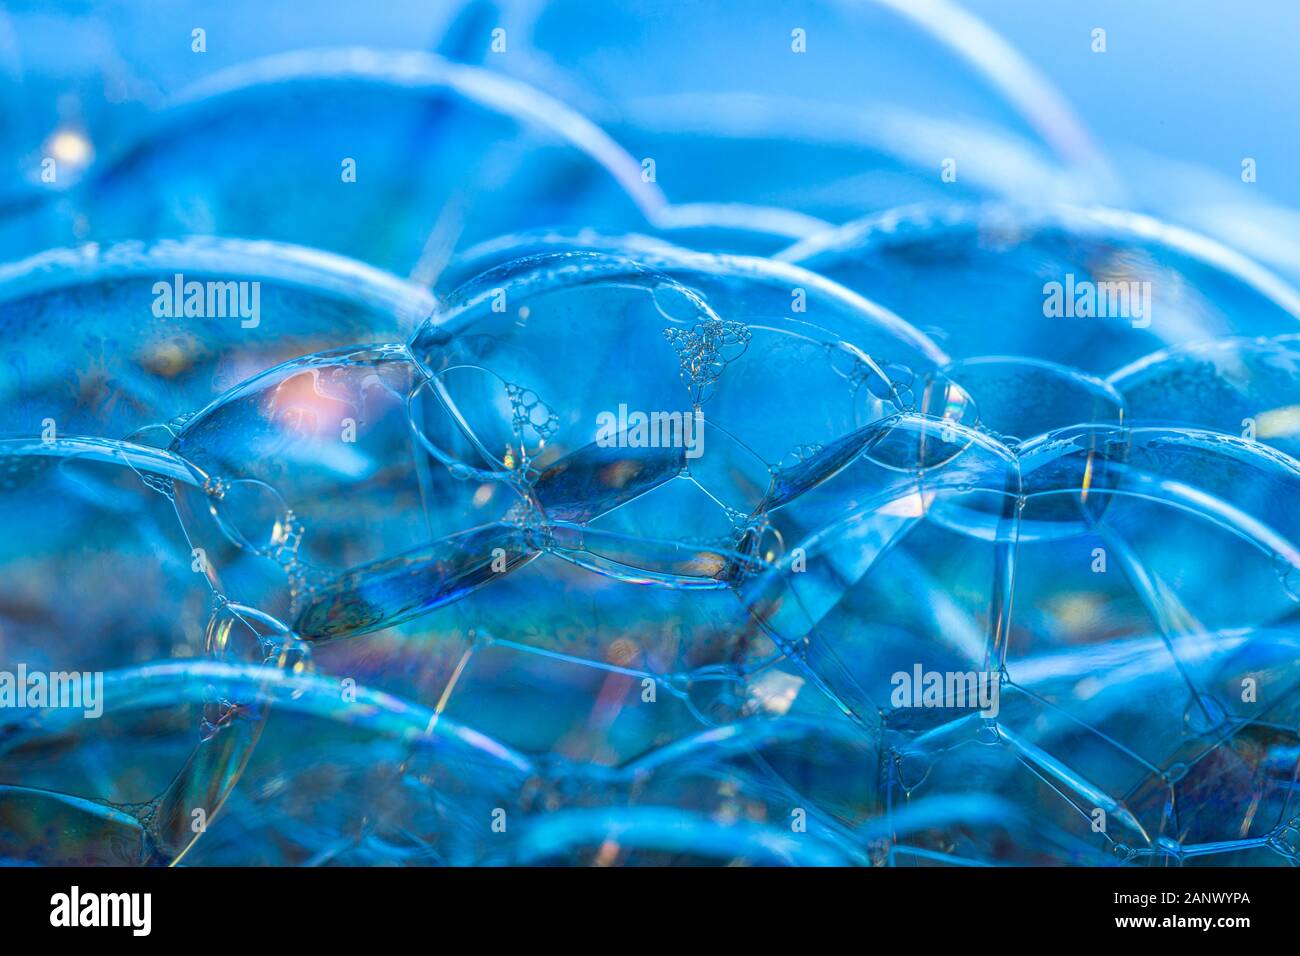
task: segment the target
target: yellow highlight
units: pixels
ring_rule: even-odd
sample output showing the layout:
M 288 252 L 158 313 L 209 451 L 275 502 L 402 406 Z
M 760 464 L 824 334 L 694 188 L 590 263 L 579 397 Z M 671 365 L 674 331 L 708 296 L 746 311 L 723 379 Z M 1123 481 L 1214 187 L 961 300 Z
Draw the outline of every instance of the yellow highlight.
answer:
M 55 132 L 46 143 L 46 152 L 60 164 L 80 168 L 88 164 L 93 157 L 93 150 L 89 141 L 84 135 L 76 131 L 67 129 Z
M 1258 415 L 1256 421 L 1256 437 L 1261 439 L 1287 437 L 1300 433 L 1300 405 L 1292 405 L 1271 410 Z

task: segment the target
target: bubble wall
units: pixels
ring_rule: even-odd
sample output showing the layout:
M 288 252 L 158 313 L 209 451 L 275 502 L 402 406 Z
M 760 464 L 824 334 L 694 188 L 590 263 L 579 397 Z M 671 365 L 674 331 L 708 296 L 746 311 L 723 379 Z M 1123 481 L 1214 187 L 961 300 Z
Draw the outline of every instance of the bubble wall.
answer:
M 13 1 L 0 12 L 0 864 L 155 865 L 1300 865 L 1300 291 L 1300 258 L 1259 237 L 1296 214 L 1252 194 L 1206 212 L 1156 158 L 1112 155 L 1045 68 L 970 9 L 948 0 L 756 4 L 507 0 L 289 8 Z M 1256 161 L 1229 159 L 1217 196 L 1253 190 Z M 1080 57 L 1107 57 L 1106 30 L 1076 36 Z

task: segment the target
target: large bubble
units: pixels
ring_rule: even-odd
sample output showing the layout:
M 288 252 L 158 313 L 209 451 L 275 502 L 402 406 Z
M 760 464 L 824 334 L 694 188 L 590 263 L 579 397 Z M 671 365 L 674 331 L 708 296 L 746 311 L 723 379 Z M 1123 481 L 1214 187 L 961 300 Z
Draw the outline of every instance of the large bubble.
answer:
M 1162 159 L 1168 183 L 1121 182 L 1035 61 L 950 0 L 867 0 L 794 9 L 712 0 L 691 5 L 489 2 L 283 12 L 237 0 L 218 10 L 15 2 L 0 21 L 0 332 L 0 863 L 147 865 L 819 865 L 884 866 L 1294 864 L 1300 861 L 1295 794 L 1300 752 L 1299 294 L 1235 247 L 1293 267 L 1285 210 L 1258 200 L 1259 220 L 1241 221 L 1255 160 L 1202 194 Z M 1194 220 L 1234 249 L 1172 224 Z

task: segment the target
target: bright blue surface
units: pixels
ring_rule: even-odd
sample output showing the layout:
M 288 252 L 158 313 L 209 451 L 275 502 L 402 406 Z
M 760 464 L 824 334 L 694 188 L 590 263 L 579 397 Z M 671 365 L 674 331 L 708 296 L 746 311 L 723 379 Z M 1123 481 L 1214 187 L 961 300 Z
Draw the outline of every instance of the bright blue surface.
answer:
M 1300 855 L 1300 298 L 1292 43 L 1300 13 L 1283 2 L 1241 12 L 1207 3 L 1091 3 L 1087 11 L 1003 0 L 778 4 L 560 1 L 287 5 L 15 2 L 0 17 L 0 863 L 328 865 L 1295 865 Z M 47 695 L 73 674 L 79 698 Z

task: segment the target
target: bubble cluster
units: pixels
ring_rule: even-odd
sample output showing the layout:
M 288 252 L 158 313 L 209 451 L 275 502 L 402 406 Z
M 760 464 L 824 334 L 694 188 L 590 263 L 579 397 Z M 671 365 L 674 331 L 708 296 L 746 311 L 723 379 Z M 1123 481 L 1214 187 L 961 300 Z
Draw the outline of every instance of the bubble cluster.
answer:
M 0 863 L 465 865 L 726 863 L 808 865 L 1300 863 L 1300 348 L 1300 293 L 1238 253 L 1142 214 L 1056 200 L 1102 197 L 1086 136 L 1030 75 L 1013 98 L 982 48 L 884 0 L 812 25 L 955 43 L 927 82 L 951 85 L 968 70 L 994 81 L 962 119 L 925 114 L 925 99 L 872 105 L 882 133 L 778 123 L 777 91 L 806 98 L 806 77 L 765 80 L 764 53 L 733 37 L 732 70 L 664 72 L 658 99 L 635 98 L 603 128 L 556 98 L 594 77 L 619 88 L 583 36 L 554 30 L 594 5 L 568 1 L 505 18 L 521 59 L 471 66 L 448 24 L 441 55 L 353 49 L 281 52 L 201 77 L 56 197 L 0 207 L 0 631 Z M 922 146 L 950 134 L 982 171 L 951 192 L 921 180 Z M 727 156 L 775 142 L 765 171 L 719 176 Z M 624 148 L 653 142 L 671 190 Z M 1006 161 L 1033 202 L 1007 206 Z M 839 85 L 823 106 L 837 117 L 852 106 Z M 734 5 L 709 3 L 692 15 L 707 24 Z M 860 60 L 842 35 L 830 45 L 844 64 Z M 650 50 L 671 42 L 656 27 L 640 37 Z M 213 151 L 237 132 L 245 149 Z

